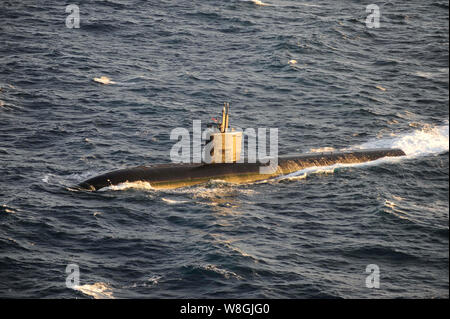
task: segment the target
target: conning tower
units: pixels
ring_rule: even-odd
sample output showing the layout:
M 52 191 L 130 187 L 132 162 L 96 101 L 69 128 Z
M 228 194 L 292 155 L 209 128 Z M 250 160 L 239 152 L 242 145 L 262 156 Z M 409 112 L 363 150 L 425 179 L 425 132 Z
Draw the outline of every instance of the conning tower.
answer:
M 222 111 L 222 119 L 221 123 L 217 123 L 217 126 L 212 126 L 213 130 L 211 134 L 209 143 L 212 143 L 212 148 L 210 153 L 211 157 L 211 163 L 235 163 L 240 160 L 242 144 L 242 131 L 237 131 L 233 128 L 229 128 L 229 111 L 230 107 L 229 103 L 224 103 Z

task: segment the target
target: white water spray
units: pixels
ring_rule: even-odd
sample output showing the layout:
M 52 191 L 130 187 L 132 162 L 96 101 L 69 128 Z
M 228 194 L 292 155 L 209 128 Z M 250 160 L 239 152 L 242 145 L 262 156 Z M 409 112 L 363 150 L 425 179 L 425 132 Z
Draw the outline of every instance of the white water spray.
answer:
M 394 163 L 402 160 L 406 158 L 414 158 L 424 156 L 444 154 L 449 151 L 449 125 L 435 126 L 426 125 L 420 130 L 400 134 L 391 138 L 385 138 L 373 140 L 347 149 L 345 150 L 384 148 L 400 148 L 405 152 L 406 156 L 400 157 L 389 157 L 381 158 L 377 160 L 369 162 L 350 164 L 335 164 L 330 166 L 314 167 L 310 167 L 278 178 L 275 180 L 292 179 L 302 179 L 311 174 L 328 173 L 333 173 L 337 168 L 357 167 L 372 166 L 387 162 Z

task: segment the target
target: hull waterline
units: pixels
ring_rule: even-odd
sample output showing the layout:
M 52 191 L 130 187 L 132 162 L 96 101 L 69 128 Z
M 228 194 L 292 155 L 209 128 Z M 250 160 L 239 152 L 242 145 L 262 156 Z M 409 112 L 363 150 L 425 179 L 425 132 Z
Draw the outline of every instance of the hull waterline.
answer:
M 278 167 L 269 174 L 260 174 L 260 167 L 269 165 L 268 164 L 254 163 L 231 163 L 209 164 L 160 164 L 123 169 L 110 172 L 87 180 L 78 185 L 80 189 L 89 190 L 98 190 L 105 187 L 117 185 L 123 183 L 144 182 L 149 183 L 152 187 L 157 189 L 162 188 L 168 189 L 189 186 L 204 183 L 210 180 L 221 180 L 233 183 L 246 183 L 258 181 L 292 173 L 296 171 L 310 167 L 316 167 L 333 165 L 338 163 L 347 164 L 367 162 L 376 160 L 385 157 L 392 157 L 405 156 L 405 153 L 399 149 L 371 149 L 369 150 L 361 150 L 342 152 L 329 152 L 287 156 L 278 157 Z

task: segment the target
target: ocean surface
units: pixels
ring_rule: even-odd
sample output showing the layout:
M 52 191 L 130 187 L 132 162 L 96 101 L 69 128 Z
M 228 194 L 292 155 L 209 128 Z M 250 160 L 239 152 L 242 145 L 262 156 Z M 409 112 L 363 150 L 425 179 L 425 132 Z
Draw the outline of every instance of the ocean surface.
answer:
M 0 298 L 449 298 L 449 1 L 377 1 L 381 14 L 379 28 L 368 28 L 366 7 L 371 1 L 300 1 L 282 0 L 246 1 L 153 1 L 125 0 L 79 1 L 80 28 L 66 27 L 68 1 L 2 1 L 0 5 L 0 236 Z M 360 164 L 311 168 L 261 183 L 234 185 L 219 181 L 173 190 L 155 190 L 148 185 L 127 183 L 97 192 L 78 191 L 73 186 L 86 179 L 119 168 L 170 162 L 170 131 L 178 126 L 191 129 L 194 118 L 206 123 L 218 115 L 224 102 L 231 102 L 230 125 L 245 128 L 279 128 L 279 155 L 334 150 L 400 146 L 407 156 Z M 380 288 L 367 288 L 367 265 L 378 266 Z M 68 264 L 79 266 L 79 285 L 68 287 Z M 107 76 L 113 83 L 101 84 L 92 79 Z

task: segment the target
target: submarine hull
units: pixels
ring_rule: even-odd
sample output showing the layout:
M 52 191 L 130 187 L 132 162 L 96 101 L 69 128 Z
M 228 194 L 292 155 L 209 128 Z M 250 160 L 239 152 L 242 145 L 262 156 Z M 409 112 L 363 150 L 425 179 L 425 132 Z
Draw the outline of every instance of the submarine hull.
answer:
M 259 162 L 255 163 L 228 163 L 206 164 L 160 164 L 123 169 L 110 172 L 87 180 L 78 185 L 80 189 L 87 190 L 98 190 L 105 187 L 116 185 L 127 182 L 148 182 L 154 189 L 163 188 L 168 189 L 194 185 L 206 182 L 210 180 L 223 180 L 227 182 L 238 183 L 245 183 L 258 181 L 292 173 L 299 170 L 310 167 L 314 167 L 327 166 L 339 163 L 346 164 L 368 162 L 384 157 L 392 157 L 405 156 L 405 153 L 399 149 L 370 149 L 368 150 L 360 150 L 341 152 L 330 152 L 285 156 L 278 157 L 278 167 L 268 174 L 260 174 L 260 167 L 269 165 L 267 163 L 263 164 Z

